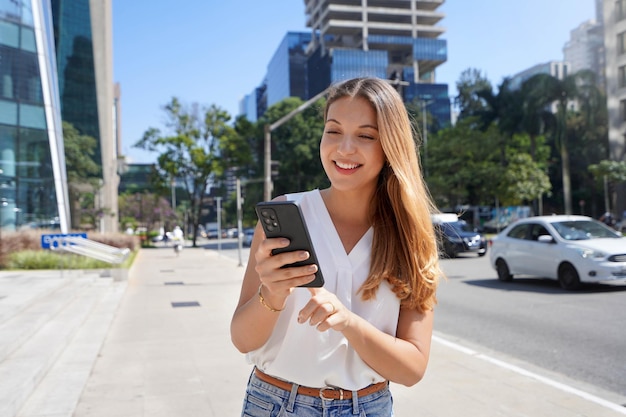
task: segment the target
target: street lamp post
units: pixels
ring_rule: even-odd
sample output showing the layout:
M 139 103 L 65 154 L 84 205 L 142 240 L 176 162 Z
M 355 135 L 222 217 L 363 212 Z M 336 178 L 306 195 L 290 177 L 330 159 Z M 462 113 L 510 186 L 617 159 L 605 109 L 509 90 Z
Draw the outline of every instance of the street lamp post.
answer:
M 3 214 L 4 208 L 8 206 L 8 202 L 6 198 L 2 198 L 1 200 L 0 198 L 0 243 L 1 241 L 1 233 L 4 226 L 3 221 Z
M 427 152 L 428 136 L 427 115 L 426 111 L 428 106 L 434 102 L 434 100 L 428 100 L 421 97 L 419 100 L 421 104 L 422 116 L 422 131 L 424 154 L 424 173 L 427 178 L 428 174 L 426 165 L 427 157 L 428 157 Z M 430 97 L 429 95 L 424 97 Z
M 269 125 L 265 125 L 264 132 L 264 201 L 270 201 L 273 190 L 273 186 L 271 178 L 271 132 L 295 116 L 303 111 L 318 100 L 325 95 L 329 88 L 327 88 L 292 111 L 275 122 Z

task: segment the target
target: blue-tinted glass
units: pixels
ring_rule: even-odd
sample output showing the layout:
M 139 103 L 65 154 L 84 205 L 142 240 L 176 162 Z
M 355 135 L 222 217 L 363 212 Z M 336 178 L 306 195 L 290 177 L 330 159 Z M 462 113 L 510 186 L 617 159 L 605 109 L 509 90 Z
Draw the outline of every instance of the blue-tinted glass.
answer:
M 27 1 L 0 0 L 0 196 L 5 204 L 0 207 L 1 228 L 11 230 L 31 222 L 48 221 L 58 217 L 56 194 L 45 109 L 52 113 L 60 111 L 53 103 L 44 103 L 42 91 L 41 75 L 45 73 L 40 67 L 40 57 L 44 57 L 44 65 L 53 67 L 54 55 L 54 43 L 46 38 L 52 38 L 52 31 L 40 28 L 44 40 L 52 49 L 37 51 L 33 14 L 30 8 L 32 3 L 47 12 L 50 4 L 46 1 L 39 5 L 39 0 Z M 50 85 L 51 90 L 55 90 L 55 85 Z
M 22 31 L 21 42 L 21 49 L 32 52 L 36 52 L 36 44 L 34 30 L 30 28 L 23 27 L 21 33 Z
M 307 58 L 305 52 L 307 46 L 311 39 L 311 34 L 307 33 L 289 32 L 284 38 L 271 60 L 268 66 L 267 77 L 267 105 L 270 106 L 288 97 L 298 97 L 304 100 L 307 98 L 307 91 L 306 70 Z
M 36 106 L 25 104 L 20 104 L 20 111 L 19 124 L 24 127 L 44 129 L 46 128 L 46 123 L 44 109 L 42 106 Z
M 403 98 L 406 103 L 417 103 L 426 102 L 426 110 L 436 118 L 440 127 L 445 127 L 450 125 L 450 104 L 447 84 L 434 84 L 420 83 L 418 84 L 410 83 L 410 85 L 403 88 Z
M 0 45 L 6 45 L 15 48 L 19 47 L 19 26 L 14 23 L 4 21 L 0 21 Z
M 17 125 L 17 103 L 3 100 L 0 100 L 0 124 Z
M 428 60 L 445 62 L 447 59 L 447 41 L 440 39 L 416 38 L 414 41 L 413 53 L 416 60 Z
M 343 50 L 335 49 L 333 55 L 331 74 L 331 82 L 335 82 L 352 78 L 368 76 L 383 78 L 388 78 L 386 73 L 388 64 L 387 51 L 381 51 Z

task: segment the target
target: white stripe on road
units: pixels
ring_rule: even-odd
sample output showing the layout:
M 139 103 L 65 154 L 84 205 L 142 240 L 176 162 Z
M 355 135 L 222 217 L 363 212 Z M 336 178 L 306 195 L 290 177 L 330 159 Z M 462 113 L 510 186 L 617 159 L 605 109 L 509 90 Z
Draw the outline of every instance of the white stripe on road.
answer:
M 461 345 L 442 338 L 441 336 L 433 335 L 433 339 L 437 342 L 461 352 L 481 359 L 500 367 L 534 379 L 560 390 L 566 392 L 570 393 L 624 415 L 626 415 L 626 408 L 581 390 L 529 371 L 520 367 L 489 356 L 478 352 Z

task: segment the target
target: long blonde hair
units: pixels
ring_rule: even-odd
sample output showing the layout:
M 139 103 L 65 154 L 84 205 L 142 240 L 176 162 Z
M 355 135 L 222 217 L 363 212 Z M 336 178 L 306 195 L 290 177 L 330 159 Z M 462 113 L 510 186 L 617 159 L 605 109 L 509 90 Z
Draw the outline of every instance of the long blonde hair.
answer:
M 388 281 L 403 307 L 416 309 L 422 312 L 433 308 L 436 303 L 436 290 L 441 272 L 436 237 L 431 220 L 431 213 L 437 212 L 421 174 L 415 138 L 408 114 L 401 97 L 387 81 L 375 78 L 355 78 L 332 86 L 329 91 L 324 116 L 326 121 L 330 104 L 343 97 L 361 97 L 369 101 L 376 112 L 379 135 L 386 162 L 379 176 L 378 186 L 371 202 L 370 213 L 374 234 L 372 249 L 372 258 L 369 277 L 360 289 L 363 299 L 373 299 L 382 280 Z

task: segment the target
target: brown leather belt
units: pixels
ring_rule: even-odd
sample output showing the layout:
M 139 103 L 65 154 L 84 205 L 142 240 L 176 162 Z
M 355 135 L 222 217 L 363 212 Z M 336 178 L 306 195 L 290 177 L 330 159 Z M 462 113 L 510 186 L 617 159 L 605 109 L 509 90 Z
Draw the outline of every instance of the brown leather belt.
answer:
M 333 387 L 315 388 L 302 386 L 298 386 L 297 394 L 315 397 L 319 397 L 326 400 L 348 400 L 352 399 L 352 391 L 342 389 Z M 293 384 L 266 374 L 261 371 L 257 368 L 255 368 L 255 375 L 262 381 L 286 391 L 291 391 Z M 388 384 L 385 380 L 385 382 L 376 383 L 357 391 L 357 396 L 361 397 L 369 395 L 384 389 Z

